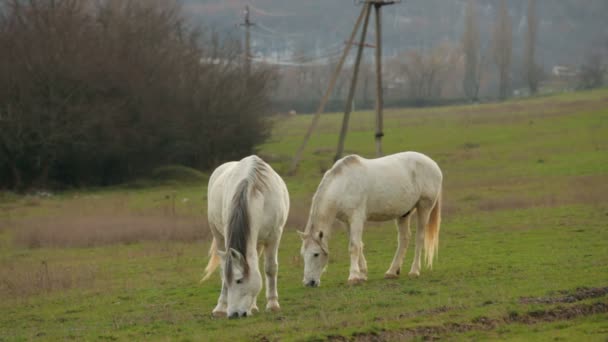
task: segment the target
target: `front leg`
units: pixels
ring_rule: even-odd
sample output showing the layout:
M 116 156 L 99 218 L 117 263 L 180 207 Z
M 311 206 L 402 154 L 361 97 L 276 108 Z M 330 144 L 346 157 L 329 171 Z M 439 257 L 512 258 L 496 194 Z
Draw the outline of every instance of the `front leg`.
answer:
M 364 244 L 362 241 L 361 245 L 361 249 L 358 262 L 359 268 L 361 273 L 366 277 L 367 275 L 367 263 L 364 254 Z
M 218 317 L 222 317 L 226 316 L 227 312 L 227 288 L 223 278 L 223 271 L 222 274 L 222 287 L 217 306 L 213 309 L 212 314 L 213 316 Z
M 351 222 L 349 233 L 350 237 L 349 247 L 350 257 L 350 269 L 348 281 L 349 284 L 358 284 L 367 280 L 366 274 L 362 272 L 362 268 L 359 266 L 364 266 L 364 270 L 366 271 L 366 262 L 363 256 L 363 245 L 362 241 L 363 223 L 364 221 L 360 219 L 356 219 Z
M 280 310 L 280 306 L 278 300 L 277 282 L 278 262 L 277 258 L 278 250 L 278 241 L 273 244 L 268 244 L 266 247 L 265 266 L 266 284 L 266 293 L 267 303 L 266 310 L 275 312 Z

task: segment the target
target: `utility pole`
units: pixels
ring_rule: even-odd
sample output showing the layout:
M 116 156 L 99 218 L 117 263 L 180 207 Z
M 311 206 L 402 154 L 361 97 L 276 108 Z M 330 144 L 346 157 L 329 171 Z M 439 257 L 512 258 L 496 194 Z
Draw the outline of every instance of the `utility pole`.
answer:
M 384 104 L 382 82 L 382 31 L 381 10 L 382 6 L 395 4 L 397 1 L 388 1 L 374 0 L 373 3 L 375 8 L 376 20 L 376 53 L 375 57 L 376 63 L 376 87 L 377 91 L 376 102 L 376 131 L 375 135 L 376 149 L 376 156 L 380 158 L 383 154 L 382 147 L 382 137 L 384 136 L 383 127 L 383 110 Z
M 383 136 L 383 122 L 382 118 L 383 110 L 382 85 L 381 38 L 381 18 L 380 11 L 382 6 L 395 4 L 401 2 L 401 0 L 362 0 L 357 2 L 364 4 L 349 39 L 347 40 L 345 49 L 322 100 L 305 136 L 293 159 L 289 170 L 289 174 L 295 173 L 303 152 L 318 122 L 320 115 L 323 111 L 331 93 L 351 47 L 354 45 L 358 45 L 358 51 L 355 63 L 352 81 L 346 105 L 338 147 L 335 159 L 339 159 L 343 152 L 344 144 L 350 113 L 352 110 L 352 100 L 356 86 L 359 67 L 363 48 L 370 46 L 364 42 L 366 34 L 372 5 L 374 6 L 376 13 L 376 37 L 377 41 L 376 52 L 377 93 L 376 106 L 376 150 L 378 155 L 382 155 L 381 140 Z M 364 17 L 365 23 L 362 29 L 362 35 L 359 43 L 353 43 L 353 41 Z
M 375 56 L 376 72 L 376 130 L 375 134 L 376 152 L 377 157 L 382 156 L 382 137 L 384 136 L 383 129 L 383 100 L 382 77 L 382 59 L 381 8 L 386 5 L 392 5 L 399 1 L 375 0 L 364 0 L 363 2 L 366 14 L 366 19 L 363 27 L 356 61 L 355 62 L 351 86 L 347 101 L 341 130 L 336 153 L 334 160 L 335 161 L 341 158 L 344 150 L 344 144 L 350 116 L 352 109 L 352 102 L 356 86 L 362 50 L 366 44 L 365 41 L 369 20 L 369 15 L 371 12 L 371 7 L 374 6 L 376 23 L 376 52 Z
M 245 28 L 246 33 L 245 38 L 245 44 L 244 59 L 245 71 L 248 78 L 251 71 L 251 58 L 250 31 L 250 27 L 256 24 L 250 21 L 250 12 L 248 4 L 244 11 L 244 22 L 239 25 L 246 27 Z
M 322 99 L 302 142 L 293 159 L 288 173 L 293 175 L 296 171 L 303 152 L 312 134 L 318 123 L 321 114 L 324 110 L 327 102 L 336 84 L 339 75 L 345 62 L 347 56 L 353 44 L 346 44 L 344 51 L 339 61 L 333 74 L 327 89 Z M 363 7 L 361 12 L 354 26 L 348 41 L 352 42 L 356 35 L 366 13 L 366 7 Z
M 350 116 L 352 109 L 353 100 L 357 82 L 360 63 L 361 61 L 363 50 L 365 46 L 365 42 L 371 9 L 371 3 L 366 3 L 364 8 L 365 14 L 365 20 L 362 29 L 360 40 L 358 47 L 354 68 L 351 84 L 346 102 L 346 106 L 343 118 L 338 144 L 337 151 L 334 160 L 335 161 L 341 158 L 343 152 L 345 139 Z

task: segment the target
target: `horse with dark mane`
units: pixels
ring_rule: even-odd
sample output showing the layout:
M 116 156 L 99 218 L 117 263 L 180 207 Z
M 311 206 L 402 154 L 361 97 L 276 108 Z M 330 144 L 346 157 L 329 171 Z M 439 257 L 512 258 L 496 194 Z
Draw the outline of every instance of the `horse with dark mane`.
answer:
M 205 270 L 204 281 L 221 265 L 222 288 L 218 303 L 212 313 L 216 316 L 227 316 L 231 318 L 247 316 L 258 310 L 256 302 L 262 287 L 262 277 L 259 269 L 258 255 L 265 251 L 265 263 L 267 310 L 276 311 L 280 309 L 277 290 L 278 250 L 282 233 L 289 211 L 289 196 L 285 183 L 272 167 L 256 156 L 249 156 L 237 162 L 228 162 L 218 167 L 211 175 L 208 188 L 208 219 L 213 238 L 210 253 L 211 258 Z

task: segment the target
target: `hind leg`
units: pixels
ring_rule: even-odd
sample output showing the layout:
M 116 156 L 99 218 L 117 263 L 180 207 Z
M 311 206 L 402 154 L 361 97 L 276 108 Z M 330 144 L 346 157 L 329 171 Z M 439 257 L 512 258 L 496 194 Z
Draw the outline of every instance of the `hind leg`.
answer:
M 424 245 L 425 234 L 425 230 L 428 223 L 433 203 L 430 201 L 421 199 L 418 204 L 417 209 L 418 217 L 418 221 L 416 235 L 415 253 L 409 276 L 414 276 L 416 277 L 420 275 L 422 250 Z
M 408 247 L 409 241 L 411 235 L 410 226 L 410 214 L 405 217 L 401 217 L 396 220 L 398 231 L 398 246 L 396 251 L 392 262 L 389 268 L 385 274 L 385 278 L 390 279 L 398 278 L 400 274 L 400 270 Z

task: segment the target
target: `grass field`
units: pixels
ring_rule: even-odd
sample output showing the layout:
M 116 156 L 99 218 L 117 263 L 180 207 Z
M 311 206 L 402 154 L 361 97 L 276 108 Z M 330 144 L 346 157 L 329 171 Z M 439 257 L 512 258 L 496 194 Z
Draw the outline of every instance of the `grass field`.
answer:
M 424 268 L 419 278 L 382 279 L 396 249 L 396 230 L 393 223 L 368 225 L 364 237 L 369 270 L 368 283 L 348 287 L 347 239 L 342 229 L 330 241 L 331 260 L 321 288 L 304 288 L 301 284 L 303 266 L 299 255 L 300 239 L 294 231 L 304 226 L 311 197 L 324 171 L 331 166 L 341 115 L 325 115 L 307 150 L 297 176 L 285 177 L 292 200 L 292 210 L 280 250 L 279 293 L 282 312 L 274 314 L 262 312 L 244 320 L 213 319 L 210 314 L 219 296 L 219 274 L 206 283 L 199 284 L 209 245 L 204 208 L 206 183 L 174 183 L 150 187 L 128 186 L 82 192 L 71 191 L 49 197 L 0 194 L 0 341 L 40 339 L 51 340 L 191 340 L 195 341 L 350 340 L 364 341 L 426 339 L 608 340 L 608 89 L 497 104 L 386 111 L 384 149 L 386 154 L 406 150 L 421 151 L 436 160 L 444 172 L 444 208 L 438 260 L 431 271 Z M 311 116 L 278 119 L 271 140 L 260 148 L 260 154 L 285 176 L 290 157 L 301 141 Z M 354 114 L 345 150 L 371 157 L 374 150 L 372 112 Z M 409 269 L 414 248 L 410 244 L 404 268 Z M 262 294 L 258 299 L 259 307 L 266 305 Z

